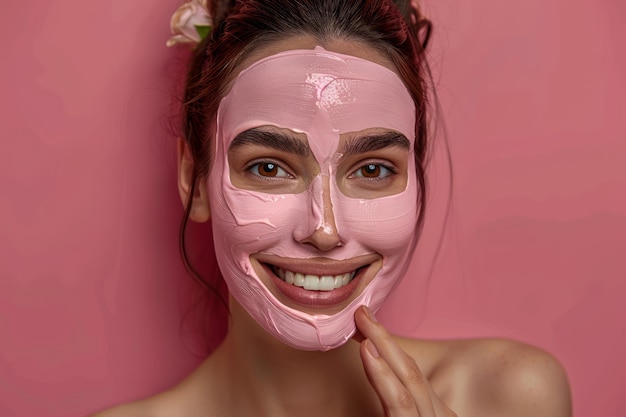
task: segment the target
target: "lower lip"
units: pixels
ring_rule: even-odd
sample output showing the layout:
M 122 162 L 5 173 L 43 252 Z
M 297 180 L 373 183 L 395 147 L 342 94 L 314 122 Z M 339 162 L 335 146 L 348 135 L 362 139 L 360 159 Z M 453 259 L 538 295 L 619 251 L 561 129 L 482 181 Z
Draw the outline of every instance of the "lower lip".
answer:
M 268 274 L 272 277 L 277 288 L 286 296 L 293 301 L 304 306 L 318 308 L 336 306 L 349 299 L 356 289 L 360 281 L 362 276 L 367 268 L 362 268 L 354 278 L 345 286 L 328 291 L 307 290 L 303 288 L 287 283 L 275 275 L 269 266 L 262 264 Z

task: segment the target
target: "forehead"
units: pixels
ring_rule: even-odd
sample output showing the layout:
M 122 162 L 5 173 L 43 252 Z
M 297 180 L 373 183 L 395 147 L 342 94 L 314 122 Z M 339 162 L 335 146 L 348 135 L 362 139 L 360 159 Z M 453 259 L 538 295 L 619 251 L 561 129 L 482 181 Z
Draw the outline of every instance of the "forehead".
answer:
M 285 51 L 259 60 L 243 70 L 235 80 L 229 93 L 221 102 L 218 112 L 218 126 L 226 141 L 249 128 L 270 125 L 305 133 L 309 136 L 356 132 L 371 128 L 380 128 L 398 131 L 410 139 L 414 138 L 415 108 L 412 98 L 401 80 L 394 72 L 379 64 L 360 58 L 328 51 L 318 47 L 314 49 Z

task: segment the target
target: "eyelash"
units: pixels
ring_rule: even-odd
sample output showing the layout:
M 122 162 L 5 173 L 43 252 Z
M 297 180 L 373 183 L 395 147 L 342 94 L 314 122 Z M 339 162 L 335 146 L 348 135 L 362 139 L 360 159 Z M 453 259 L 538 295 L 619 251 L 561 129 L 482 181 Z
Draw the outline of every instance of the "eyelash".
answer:
M 384 163 L 378 162 L 368 162 L 361 165 L 351 173 L 348 177 L 350 179 L 356 179 L 368 181 L 386 181 L 390 179 L 390 177 L 397 174 L 397 169 L 390 165 Z M 377 168 L 381 168 L 388 171 L 387 175 L 374 177 L 369 177 L 361 175 L 357 175 L 360 171 L 369 166 L 374 166 Z
M 248 164 L 245 168 L 245 170 L 256 178 L 261 179 L 267 181 L 273 181 L 281 179 L 293 179 L 295 178 L 287 169 L 283 168 L 282 164 L 277 162 L 274 160 L 256 160 Z M 264 165 L 269 165 L 273 165 L 277 169 L 283 171 L 286 175 L 280 175 L 271 176 L 261 175 L 258 171 L 259 168 Z M 255 166 L 257 172 L 255 172 Z

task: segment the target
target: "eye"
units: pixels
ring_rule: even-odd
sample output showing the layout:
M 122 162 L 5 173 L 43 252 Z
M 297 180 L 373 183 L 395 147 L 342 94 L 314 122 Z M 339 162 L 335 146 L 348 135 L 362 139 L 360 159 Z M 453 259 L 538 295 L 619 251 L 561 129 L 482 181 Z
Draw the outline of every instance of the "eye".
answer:
M 376 179 L 382 179 L 394 174 L 393 169 L 384 165 L 380 163 L 369 163 L 360 167 L 349 176 L 352 177 L 357 178 Z
M 248 171 L 255 175 L 262 177 L 266 177 L 271 178 L 275 177 L 282 178 L 294 178 L 276 163 L 269 161 L 262 161 L 249 166 Z

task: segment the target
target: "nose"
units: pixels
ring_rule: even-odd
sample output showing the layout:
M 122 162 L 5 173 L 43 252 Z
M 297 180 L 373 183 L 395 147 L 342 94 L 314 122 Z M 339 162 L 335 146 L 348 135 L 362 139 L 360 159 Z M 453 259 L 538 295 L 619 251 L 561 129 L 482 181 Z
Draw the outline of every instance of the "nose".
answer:
M 330 190 L 330 176 L 326 175 L 318 175 L 313 181 L 309 189 L 309 214 L 307 219 L 302 219 L 304 228 L 294 235 L 295 239 L 299 242 L 305 244 L 309 244 L 321 251 L 326 252 L 343 244 L 342 240 L 339 234 L 333 209 Z

